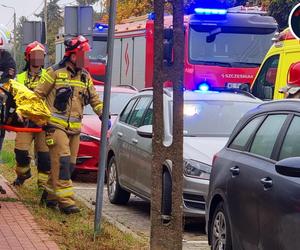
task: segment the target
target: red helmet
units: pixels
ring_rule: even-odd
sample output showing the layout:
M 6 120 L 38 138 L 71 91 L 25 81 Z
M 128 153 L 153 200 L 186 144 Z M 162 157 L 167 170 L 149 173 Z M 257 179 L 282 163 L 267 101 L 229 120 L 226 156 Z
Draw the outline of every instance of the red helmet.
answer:
M 294 87 L 300 87 L 300 62 L 299 62 L 292 64 L 290 67 L 289 71 L 289 75 L 287 84 Z
M 38 51 L 36 50 L 43 51 L 45 55 L 46 54 L 45 47 L 40 43 L 36 41 L 33 42 L 27 45 L 26 49 L 25 50 L 25 60 L 28 61 L 30 60 L 30 53 L 33 51 Z
M 88 44 L 88 39 L 81 35 L 80 36 L 68 39 L 64 42 L 65 46 L 65 56 L 69 57 L 72 53 L 75 53 L 79 51 L 87 52 L 91 50 L 90 47 L 89 42 Z

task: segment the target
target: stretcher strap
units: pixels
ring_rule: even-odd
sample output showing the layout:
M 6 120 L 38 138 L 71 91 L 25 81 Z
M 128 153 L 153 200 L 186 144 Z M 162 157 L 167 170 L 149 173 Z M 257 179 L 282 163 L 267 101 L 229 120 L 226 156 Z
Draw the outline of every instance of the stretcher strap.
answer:
M 42 128 L 35 128 L 21 127 L 17 127 L 6 125 L 0 125 L 0 129 L 3 129 L 8 131 L 19 132 L 24 132 L 39 133 L 43 131 Z

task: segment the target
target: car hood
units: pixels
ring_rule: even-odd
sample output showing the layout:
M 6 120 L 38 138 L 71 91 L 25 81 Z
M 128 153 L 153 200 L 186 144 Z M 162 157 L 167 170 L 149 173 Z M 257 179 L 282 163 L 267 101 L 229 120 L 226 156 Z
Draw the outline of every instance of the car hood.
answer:
M 96 115 L 84 115 L 82 121 L 82 125 L 81 132 L 86 134 L 100 138 L 101 134 L 101 122 L 98 116 Z M 111 117 L 112 126 L 113 125 L 117 118 L 117 116 L 113 115 Z
M 191 159 L 210 165 L 212 165 L 213 156 L 223 148 L 226 144 L 229 138 L 227 137 L 184 137 L 183 149 L 183 153 L 184 159 Z

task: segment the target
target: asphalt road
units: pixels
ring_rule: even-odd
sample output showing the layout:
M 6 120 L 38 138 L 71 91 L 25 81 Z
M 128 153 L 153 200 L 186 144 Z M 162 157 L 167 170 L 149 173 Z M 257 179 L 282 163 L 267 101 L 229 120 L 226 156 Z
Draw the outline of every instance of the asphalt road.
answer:
M 126 206 L 121 206 L 110 204 L 107 196 L 107 192 L 105 188 L 104 197 L 104 204 L 103 213 L 119 225 L 128 230 L 142 237 L 149 237 L 150 233 L 150 204 L 137 197 L 132 195 L 129 202 Z M 205 226 L 203 220 L 192 219 L 194 220 L 187 220 L 185 224 L 183 240 L 184 249 L 189 249 L 208 250 L 207 238 L 205 234 Z M 89 204 L 93 209 L 96 197 L 96 175 L 90 174 L 80 174 L 74 182 L 75 189 L 77 196 L 88 204 Z

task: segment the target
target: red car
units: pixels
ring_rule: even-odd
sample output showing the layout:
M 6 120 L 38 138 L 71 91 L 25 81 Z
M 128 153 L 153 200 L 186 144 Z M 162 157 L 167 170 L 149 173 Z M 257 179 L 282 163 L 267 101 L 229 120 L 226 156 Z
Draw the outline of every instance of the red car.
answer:
M 99 146 L 101 134 L 101 122 L 98 117 L 93 111 L 90 105 L 85 107 L 84 114 L 82 122 L 82 127 L 80 137 L 80 144 L 77 158 L 77 162 L 75 170 L 73 173 L 73 178 L 80 172 L 92 172 L 98 170 L 99 154 Z M 124 86 L 112 87 L 111 93 L 110 110 L 111 118 L 112 126 L 118 115 L 131 97 L 138 92 L 133 86 L 122 85 Z M 94 86 L 99 94 L 100 98 L 103 99 L 104 86 Z

